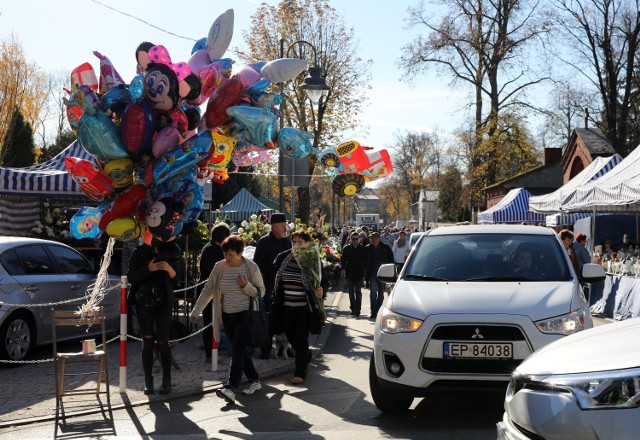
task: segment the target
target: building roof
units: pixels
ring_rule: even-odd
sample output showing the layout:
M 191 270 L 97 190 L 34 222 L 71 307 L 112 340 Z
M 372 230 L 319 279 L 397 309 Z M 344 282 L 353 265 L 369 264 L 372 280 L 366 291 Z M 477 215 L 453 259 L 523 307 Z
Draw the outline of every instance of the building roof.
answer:
M 581 138 L 592 156 L 612 155 L 616 153 L 610 141 L 599 128 L 575 128 L 574 130 L 575 134 Z

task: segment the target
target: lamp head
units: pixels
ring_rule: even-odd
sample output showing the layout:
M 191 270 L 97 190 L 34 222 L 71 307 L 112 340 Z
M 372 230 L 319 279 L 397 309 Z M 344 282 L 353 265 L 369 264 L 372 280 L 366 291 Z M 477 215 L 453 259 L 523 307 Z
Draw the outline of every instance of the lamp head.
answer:
M 322 68 L 317 66 L 313 66 L 308 69 L 308 76 L 305 78 L 301 87 L 307 94 L 312 101 L 318 103 L 324 91 L 329 89 L 329 86 L 327 86 L 325 78 L 322 75 Z

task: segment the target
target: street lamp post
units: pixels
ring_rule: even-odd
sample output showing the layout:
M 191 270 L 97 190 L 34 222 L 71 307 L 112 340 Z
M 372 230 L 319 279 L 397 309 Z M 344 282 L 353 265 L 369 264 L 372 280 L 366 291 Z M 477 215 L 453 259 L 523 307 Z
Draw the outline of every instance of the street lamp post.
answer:
M 298 40 L 289 45 L 286 54 L 288 58 L 292 48 L 297 45 L 306 45 L 313 51 L 313 66 L 308 68 L 308 76 L 305 78 L 301 87 L 313 102 L 319 102 L 324 91 L 329 89 L 323 76 L 323 68 L 318 64 L 316 47 L 314 45 L 304 40 Z M 280 211 L 284 213 L 284 181 L 283 177 L 284 164 L 287 159 L 291 161 L 291 175 L 290 179 L 291 193 L 291 222 L 295 224 L 295 159 L 291 158 L 286 158 L 280 151 L 279 158 L 278 176 L 279 182 L 279 203 Z M 283 99 L 280 110 L 279 129 L 282 129 L 284 125 L 284 110 L 286 103 L 284 95 L 284 84 L 280 82 L 280 93 Z M 280 39 L 280 58 L 284 58 L 284 39 Z

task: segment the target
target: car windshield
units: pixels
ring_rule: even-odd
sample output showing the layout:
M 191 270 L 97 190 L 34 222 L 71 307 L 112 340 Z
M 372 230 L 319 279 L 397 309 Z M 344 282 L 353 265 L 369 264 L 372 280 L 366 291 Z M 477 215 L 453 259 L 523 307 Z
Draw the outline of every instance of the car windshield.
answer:
M 572 275 L 566 261 L 564 250 L 553 236 L 525 234 L 470 234 L 464 235 L 443 235 L 425 236 L 406 265 L 403 277 L 408 280 L 453 281 L 563 281 L 570 280 Z

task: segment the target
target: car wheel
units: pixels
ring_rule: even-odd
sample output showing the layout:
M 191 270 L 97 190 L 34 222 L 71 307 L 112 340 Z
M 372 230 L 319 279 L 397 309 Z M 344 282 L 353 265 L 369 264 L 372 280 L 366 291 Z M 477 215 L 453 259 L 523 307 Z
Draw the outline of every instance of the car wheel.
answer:
M 354 196 L 364 188 L 365 183 L 364 179 L 361 175 L 357 174 L 343 174 L 335 177 L 332 183 L 333 190 L 338 196 L 343 197 L 349 197 Z
M 27 359 L 35 343 L 35 328 L 33 322 L 27 314 L 23 313 L 15 313 L 6 319 L 0 329 L 0 359 L 7 360 L 21 361 Z
M 372 353 L 370 362 L 369 375 L 369 381 L 371 394 L 376 407 L 383 412 L 394 413 L 398 413 L 407 411 L 413 402 L 413 398 L 410 397 L 402 398 L 393 397 L 386 394 L 380 385 L 376 371 L 374 354 Z
M 328 153 L 324 155 L 323 155 L 321 159 L 321 164 L 325 166 L 336 168 L 339 166 L 339 158 L 336 154 L 332 153 Z

